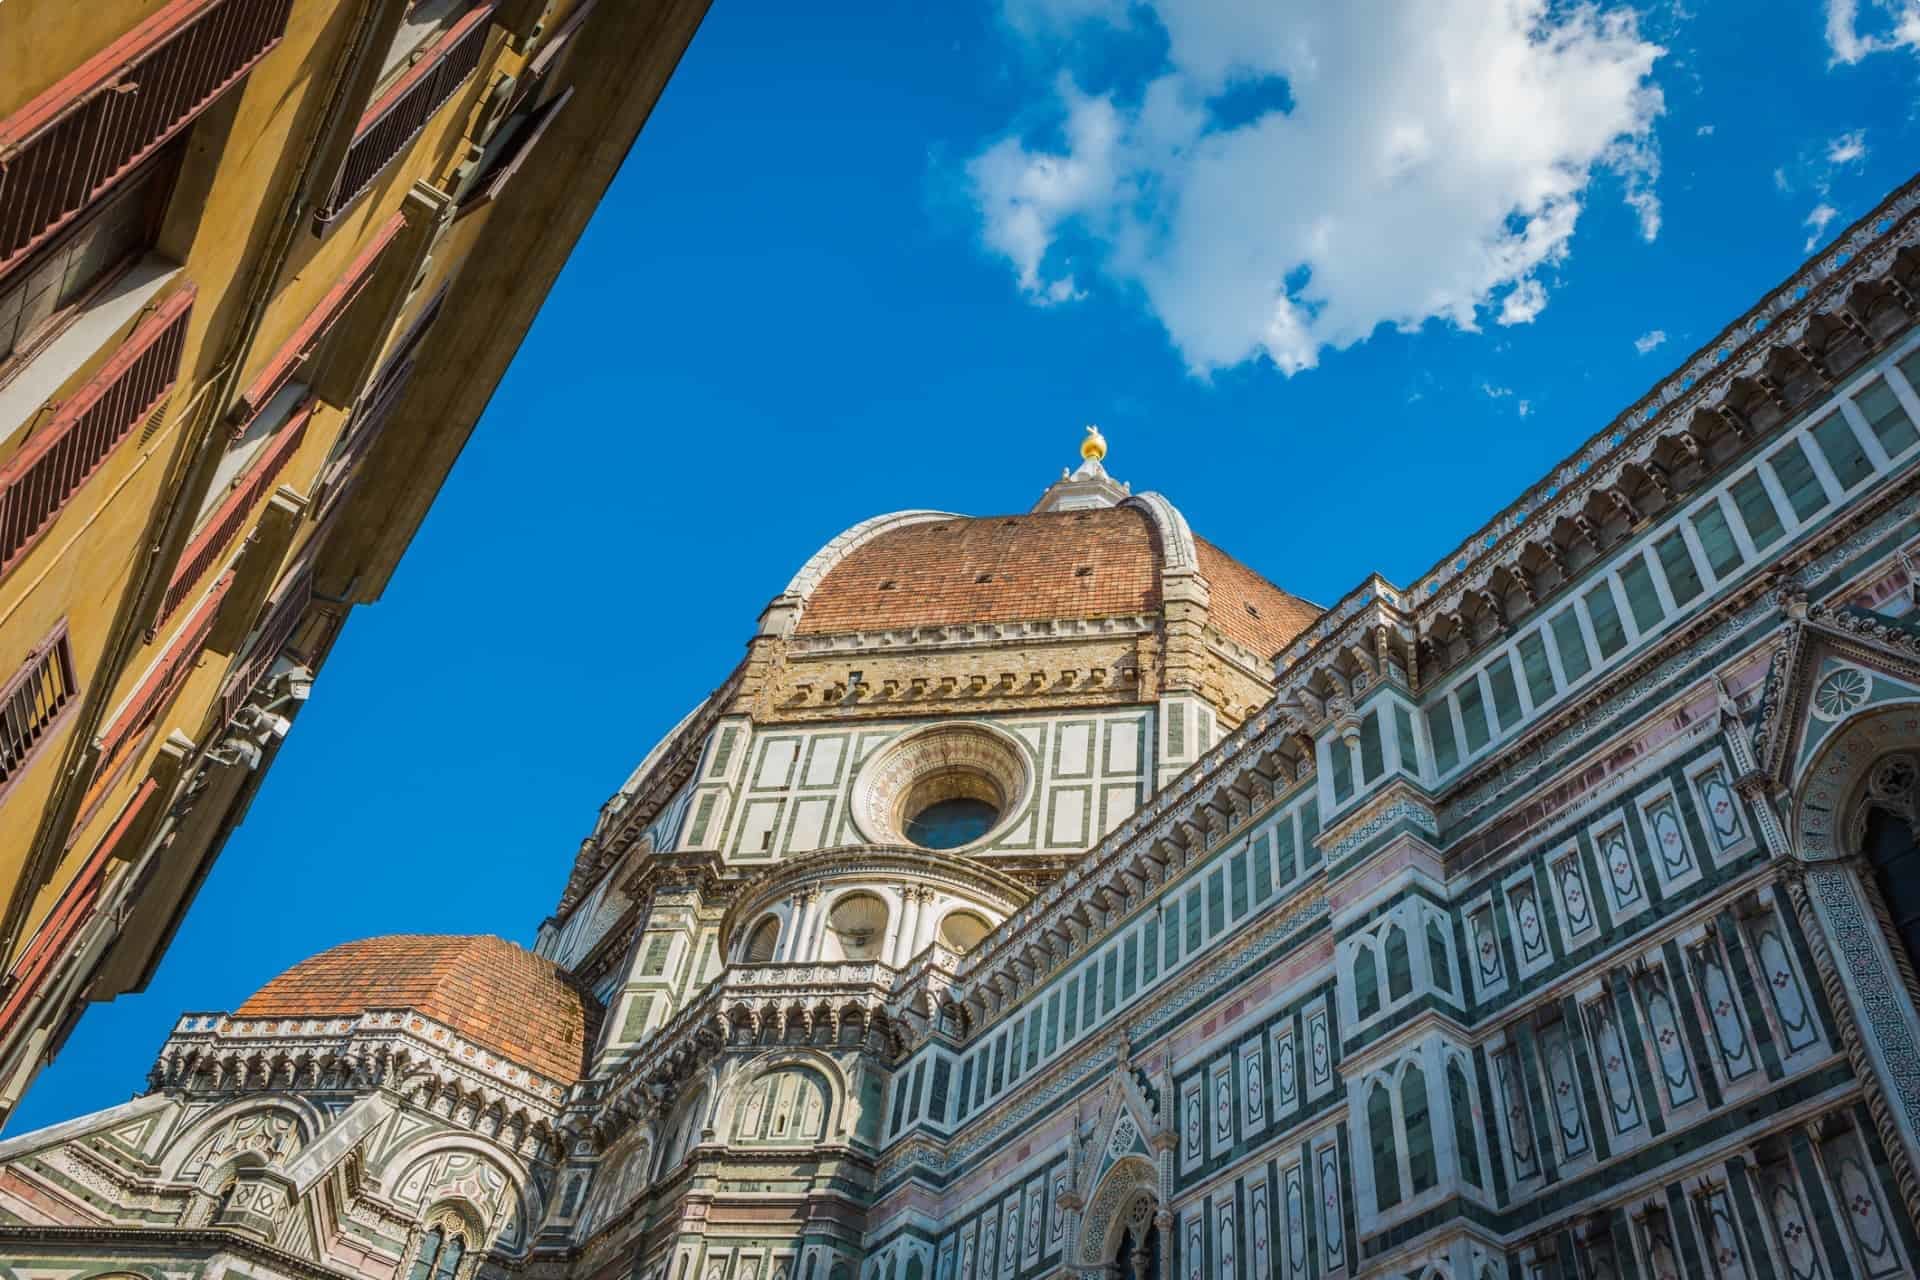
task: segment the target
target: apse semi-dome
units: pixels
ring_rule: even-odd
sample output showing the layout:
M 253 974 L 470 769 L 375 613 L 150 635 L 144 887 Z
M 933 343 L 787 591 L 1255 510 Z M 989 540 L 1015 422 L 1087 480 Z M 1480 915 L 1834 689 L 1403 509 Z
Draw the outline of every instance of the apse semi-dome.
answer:
M 406 1008 L 442 1023 L 476 1043 L 552 1079 L 573 1083 L 582 1077 L 600 1015 L 598 1003 L 576 986 L 559 966 L 507 940 L 491 935 L 387 935 L 342 944 L 298 963 L 265 985 L 234 1012 L 240 1018 L 302 1018 L 359 1014 L 367 1010 Z

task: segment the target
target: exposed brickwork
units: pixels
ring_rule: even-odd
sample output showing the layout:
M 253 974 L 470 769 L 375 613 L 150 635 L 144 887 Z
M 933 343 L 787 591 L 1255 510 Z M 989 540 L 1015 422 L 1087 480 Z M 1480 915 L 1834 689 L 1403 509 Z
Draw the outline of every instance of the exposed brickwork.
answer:
M 1209 619 L 1212 626 L 1232 640 L 1269 659 L 1320 616 L 1322 609 L 1287 593 L 1197 534 L 1195 539 L 1200 569 L 1209 586 Z
M 296 965 L 255 993 L 235 1013 L 241 1017 L 301 1017 L 357 1013 L 368 1008 L 411 1008 L 542 1074 L 572 1083 L 583 1075 L 586 1055 L 601 1012 L 596 1002 L 573 986 L 557 966 L 506 940 L 490 935 L 391 935 L 342 944 Z
M 1067 617 L 1094 618 L 1158 612 L 1160 557 L 1147 515 L 1137 509 L 1118 508 L 963 519 L 908 526 L 883 533 L 859 548 L 827 574 L 808 602 L 797 629 L 804 634 L 834 634 L 868 629 Z

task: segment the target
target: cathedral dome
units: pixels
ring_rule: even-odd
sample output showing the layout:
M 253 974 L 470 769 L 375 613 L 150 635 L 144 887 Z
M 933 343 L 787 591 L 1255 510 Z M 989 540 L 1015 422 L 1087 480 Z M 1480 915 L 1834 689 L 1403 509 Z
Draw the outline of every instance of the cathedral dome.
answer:
M 976 518 L 956 517 L 895 524 L 858 544 L 832 565 L 813 589 L 796 629 L 798 634 L 833 634 L 853 631 L 1068 618 L 1098 618 L 1154 614 L 1160 608 L 1160 556 L 1150 515 L 1129 505 L 1109 508 Z
M 557 964 L 493 935 L 389 935 L 345 943 L 300 962 L 266 984 L 235 1011 L 237 1018 L 338 1016 L 374 1009 L 408 1008 L 439 1022 L 478 1044 L 550 1078 L 570 1083 L 581 1079 L 601 1011 L 592 997 L 579 990 Z

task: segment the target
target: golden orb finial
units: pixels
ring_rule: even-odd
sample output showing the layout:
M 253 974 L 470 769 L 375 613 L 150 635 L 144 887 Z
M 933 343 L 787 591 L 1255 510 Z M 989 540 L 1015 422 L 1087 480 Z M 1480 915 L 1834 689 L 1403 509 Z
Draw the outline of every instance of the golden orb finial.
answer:
M 1096 462 L 1102 460 L 1108 452 L 1107 442 L 1096 426 L 1091 424 L 1086 426 L 1086 437 L 1081 443 L 1080 452 L 1083 459 Z

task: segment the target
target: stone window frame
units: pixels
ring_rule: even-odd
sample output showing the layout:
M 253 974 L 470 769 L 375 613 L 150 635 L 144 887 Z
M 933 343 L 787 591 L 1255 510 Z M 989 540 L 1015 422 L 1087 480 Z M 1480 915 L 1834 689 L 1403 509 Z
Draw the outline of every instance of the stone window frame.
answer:
M 1356 1188 L 1356 1202 L 1367 1204 L 1374 1229 L 1423 1211 L 1455 1191 L 1442 1167 L 1438 1122 L 1441 1114 L 1435 1102 L 1432 1064 L 1418 1046 L 1368 1071 L 1352 1087 L 1348 1100 L 1358 1147 L 1367 1151 L 1366 1161 L 1355 1161 L 1356 1176 L 1363 1185 Z M 1376 1091 L 1384 1091 L 1392 1133 L 1392 1150 L 1397 1166 L 1398 1195 L 1393 1205 L 1381 1207 L 1373 1166 L 1375 1139 L 1371 1103 Z M 1406 1076 L 1418 1069 L 1426 1096 L 1427 1157 L 1433 1168 L 1433 1181 L 1427 1188 L 1416 1188 L 1414 1176 L 1414 1135 L 1409 1129 L 1405 1106 Z M 1444 1088 L 1443 1070 L 1439 1078 Z
M 1600 937 L 1602 932 L 1593 894 L 1577 834 L 1569 834 L 1542 854 L 1541 859 L 1554 893 L 1556 924 L 1563 953 L 1569 955 Z M 1571 861 L 1573 872 L 1587 905 L 1588 927 L 1575 931 L 1566 902 L 1565 886 L 1560 874 L 1561 865 Z
M 1552 967 L 1558 960 L 1551 942 L 1551 933 L 1543 917 L 1539 922 L 1543 954 L 1530 960 L 1522 949 L 1523 934 L 1513 891 L 1524 883 L 1532 891 L 1536 914 L 1541 913 L 1544 907 L 1538 874 L 1529 859 L 1516 867 L 1498 881 L 1502 908 L 1505 912 L 1513 947 L 1517 981 L 1524 981 Z
M 1273 1092 L 1269 1080 L 1264 1036 L 1256 1035 L 1240 1044 L 1237 1055 L 1240 1089 L 1240 1126 L 1242 1134 L 1250 1137 L 1264 1131 L 1273 1118 Z
M 1617 1155 L 1647 1142 L 1651 1135 L 1651 1117 L 1649 1103 L 1633 1068 L 1636 1056 L 1606 972 L 1601 972 L 1577 991 L 1575 997 L 1601 1112 L 1606 1121 L 1606 1136 L 1611 1155 Z M 1634 1119 L 1633 1127 L 1622 1129 L 1616 1119 L 1596 1016 L 1607 1020 L 1617 1041 Z
M 1180 1162 L 1180 1172 L 1185 1176 L 1199 1169 L 1206 1161 L 1206 1137 L 1210 1130 L 1207 1120 L 1205 1090 L 1206 1078 L 1197 1073 L 1180 1084 L 1178 1111 Z
M 1839 1051 L 1828 1039 L 1820 1012 L 1825 994 L 1809 980 L 1808 966 L 1795 945 L 1785 912 L 1790 909 L 1767 884 L 1733 903 L 1736 928 L 1759 987 L 1769 988 L 1757 1002 L 1767 1023 L 1784 1073 L 1790 1075 Z M 1773 920 L 1792 980 L 1798 984 L 1813 1038 L 1797 1047 L 1790 1046 L 1789 1030 L 1778 1007 L 1775 983 L 1761 972 L 1763 965 L 1757 924 L 1768 916 Z
M 1209 1063 L 1204 1079 L 1203 1114 L 1207 1130 L 1207 1152 L 1209 1160 L 1218 1160 L 1231 1156 L 1240 1141 L 1235 1117 L 1239 1108 L 1232 1104 L 1240 1092 L 1234 1069 L 1234 1056 L 1227 1054 Z M 1227 1106 L 1220 1105 L 1221 1086 L 1224 1081 Z
M 1710 919 L 1697 921 L 1677 934 L 1675 940 L 1687 969 L 1692 1013 L 1707 1043 L 1709 1066 L 1722 1097 L 1722 1108 L 1771 1087 L 1751 1021 L 1735 982 L 1730 957 L 1715 922 Z M 1742 1031 L 1749 1067 L 1737 1076 L 1729 1075 L 1728 1055 L 1713 1016 L 1700 957 L 1704 949 L 1713 948 L 1731 999 L 1730 1007 Z
M 1323 994 L 1303 1007 L 1302 1016 L 1305 1075 L 1305 1096 L 1308 1102 L 1316 1101 L 1333 1091 L 1338 1080 L 1337 1065 L 1335 1059 L 1338 1049 L 1337 1029 L 1326 998 Z M 1316 1081 L 1314 1070 L 1313 1040 L 1316 1021 L 1320 1024 L 1322 1035 L 1325 1039 L 1328 1059 L 1326 1079 Z
M 1651 857 L 1656 882 L 1663 897 L 1671 897 L 1699 883 L 1705 876 L 1705 865 L 1695 843 L 1678 790 L 1670 780 L 1664 778 L 1634 795 L 1632 808 L 1641 825 Z M 1659 850 L 1658 830 L 1651 812 L 1664 801 L 1672 806 L 1675 822 L 1691 865 L 1690 870 L 1668 877 L 1665 868 L 1665 861 Z
M 1643 1028 L 1638 1051 L 1655 1083 L 1654 1100 L 1671 1131 L 1706 1115 L 1710 1109 L 1702 1078 L 1702 1066 L 1685 1033 L 1684 1017 L 1690 1011 L 1678 992 L 1663 951 L 1656 945 L 1630 967 L 1628 985 L 1637 1017 Z M 1682 1103 L 1675 1103 L 1652 1028 L 1654 1021 L 1649 1003 L 1648 986 L 1655 983 L 1662 987 L 1662 994 L 1674 1012 L 1680 1057 L 1687 1067 L 1693 1090 L 1693 1097 Z
M 1625 808 L 1615 806 L 1584 826 L 1584 834 L 1594 853 L 1596 867 L 1601 873 L 1600 880 L 1612 923 L 1615 928 L 1651 909 L 1651 898 L 1643 869 L 1639 862 L 1630 818 Z M 1637 901 L 1630 904 L 1624 901 L 1621 892 L 1610 874 L 1611 865 L 1605 859 L 1606 838 L 1617 829 L 1637 893 Z
M 1495 1101 L 1495 1118 L 1502 1144 L 1500 1166 L 1505 1171 L 1511 1199 L 1516 1197 L 1525 1184 L 1543 1185 L 1544 1165 L 1540 1157 L 1540 1139 L 1531 1110 L 1531 1101 L 1526 1084 L 1526 1074 L 1517 1045 L 1511 1042 L 1504 1029 L 1492 1034 L 1482 1045 L 1492 1078 L 1488 1082 Z M 1532 1173 L 1521 1173 L 1519 1166 L 1519 1145 L 1516 1141 L 1511 1120 L 1511 1111 L 1516 1108 L 1510 1106 L 1500 1060 L 1504 1055 L 1507 1061 L 1512 1088 L 1520 1093 L 1517 1106 L 1527 1127 L 1526 1145 L 1532 1152 Z
M 1548 1123 L 1547 1142 L 1561 1179 L 1594 1167 L 1598 1158 L 1585 1084 L 1581 1079 L 1575 1052 L 1577 1036 L 1581 1045 L 1585 1043 L 1585 1025 L 1568 1026 L 1563 1011 L 1557 1002 L 1550 1002 L 1533 1011 L 1534 1069 Z M 1565 1038 L 1567 1068 L 1571 1077 L 1568 1083 L 1575 1095 L 1575 1113 L 1584 1135 L 1584 1150 L 1572 1151 L 1556 1110 L 1555 1096 L 1559 1092 L 1546 1040 L 1549 1034 L 1557 1034 Z
M 1276 1126 L 1287 1116 L 1301 1108 L 1304 1096 L 1304 1071 L 1298 1053 L 1299 1043 L 1296 1014 L 1289 1012 L 1274 1022 L 1266 1031 L 1272 1084 L 1269 1096 L 1268 1112 Z M 1281 1086 L 1283 1061 L 1294 1065 L 1292 1096 L 1290 1101 L 1283 1100 Z
M 1490 889 L 1468 901 L 1463 910 L 1462 917 L 1474 958 L 1472 966 L 1472 989 L 1478 1001 L 1485 1003 L 1505 993 L 1512 984 L 1498 930 L 1494 891 Z M 1486 922 L 1492 942 L 1492 952 L 1497 972 L 1491 979 L 1486 976 L 1478 960 L 1482 940 L 1474 921 L 1484 911 L 1486 915 Z
M 1732 788 L 1736 775 L 1724 749 L 1717 746 L 1685 764 L 1683 772 L 1706 838 L 1708 857 L 1718 868 L 1746 855 L 1759 846 L 1754 822 L 1738 801 L 1738 793 Z M 1735 818 L 1741 834 L 1739 838 L 1723 850 L 1719 847 L 1709 815 L 1710 810 L 1701 779 L 1717 767 L 1721 770 L 1728 788 L 1735 798 Z

